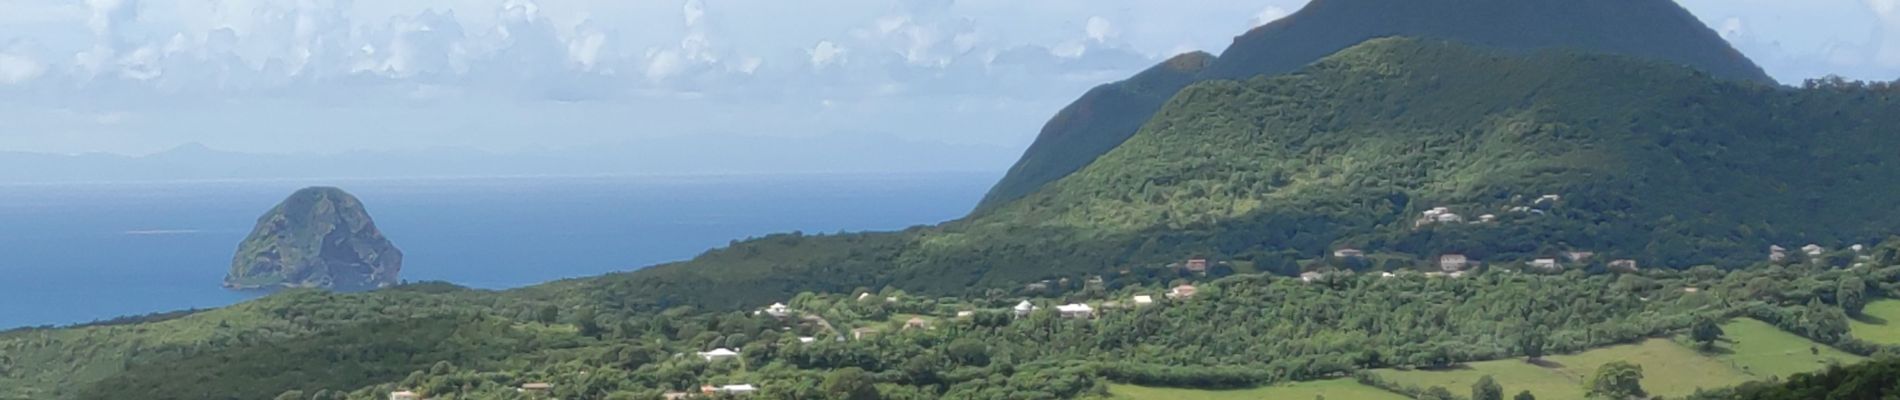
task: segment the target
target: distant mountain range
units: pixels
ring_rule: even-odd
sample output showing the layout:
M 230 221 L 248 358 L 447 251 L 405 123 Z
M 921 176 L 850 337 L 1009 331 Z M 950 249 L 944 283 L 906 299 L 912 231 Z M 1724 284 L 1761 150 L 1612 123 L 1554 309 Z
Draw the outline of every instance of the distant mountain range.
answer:
M 1625 55 L 1693 68 L 1721 79 L 1769 84 L 1776 83 L 1759 67 L 1675 2 L 1668 0 L 1417 0 L 1397 1 L 1315 0 L 1294 14 L 1242 34 L 1217 58 L 1197 53 L 1184 55 L 1126 81 L 1096 87 L 1048 122 L 1037 139 L 1005 177 L 985 197 L 979 208 L 991 208 L 1024 196 L 1075 171 L 1133 135 L 1174 94 L 1196 80 L 1239 79 L 1292 72 L 1346 48 L 1375 38 L 1396 36 L 1447 40 L 1468 45 L 1519 52 L 1543 49 L 1564 49 L 1592 53 Z
M 862 134 L 798 138 L 729 136 L 655 138 L 617 145 L 501 153 L 461 148 L 348 152 L 332 154 L 264 154 L 223 151 L 192 143 L 168 151 L 142 156 L 106 154 L 65 155 L 0 151 L 0 182 L 54 182 L 311 178 L 357 178 L 467 176 L 825 172 L 998 171 L 1010 163 L 1010 151 L 1006 146 L 962 145 L 900 139 L 885 135 Z

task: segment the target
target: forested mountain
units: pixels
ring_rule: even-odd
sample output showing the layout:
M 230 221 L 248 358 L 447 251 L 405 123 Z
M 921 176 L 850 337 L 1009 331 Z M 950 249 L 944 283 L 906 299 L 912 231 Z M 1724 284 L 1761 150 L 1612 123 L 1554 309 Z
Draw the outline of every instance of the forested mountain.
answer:
M 1885 84 L 1868 87 L 1833 82 L 1795 90 L 1717 79 L 1689 69 L 1631 58 L 1553 51 L 1519 56 L 1434 41 L 1386 39 L 1355 47 L 1289 76 L 1197 83 L 1172 100 L 1141 133 L 1080 171 L 1020 200 L 961 221 L 893 233 L 771 236 L 708 252 L 695 260 L 563 285 L 599 285 L 616 294 L 607 300 L 640 307 L 745 305 L 808 290 L 842 291 L 887 285 L 936 295 L 1016 287 L 1039 279 L 1083 276 L 1204 257 L 1292 275 L 1335 248 L 1353 247 L 1381 256 L 1377 269 L 1419 269 L 1444 252 L 1485 262 L 1516 263 L 1574 252 L 1597 253 L 1597 260 L 1630 259 L 1648 267 L 1735 266 L 1768 258 L 1771 244 L 1793 249 L 1812 243 L 1831 249 L 1878 242 L 1900 229 L 1900 169 L 1886 150 L 1900 145 L 1891 128 L 1900 124 L 1900 92 Z M 1426 211 L 1442 207 L 1462 217 L 1457 223 L 1417 223 Z
M 1445 40 L 1476 46 L 1513 51 L 1564 49 L 1590 53 L 1625 55 L 1689 67 L 1722 79 L 1775 84 L 1766 73 L 1675 2 L 1667 0 L 1619 0 L 1597 1 L 1546 0 L 1323 0 L 1309 2 L 1302 10 L 1237 37 L 1232 45 L 1193 79 L 1240 79 L 1293 72 L 1334 53 L 1370 39 L 1395 36 Z M 1127 107 L 1122 112 L 1075 115 L 1067 111 L 1052 120 L 1015 168 L 988 194 L 978 210 L 989 209 L 1028 194 L 1043 185 L 1073 172 L 1080 165 L 1037 160 L 1092 160 L 1108 150 L 1099 143 L 1121 143 L 1158 111 L 1158 101 L 1154 107 Z M 1084 107 L 1096 100 L 1097 91 L 1091 91 L 1069 109 Z M 1164 100 L 1173 94 L 1148 93 L 1143 96 Z
M 1000 204 L 1023 196 L 1086 165 L 1133 135 L 1148 118 L 1178 91 L 1196 81 L 1197 76 L 1214 60 L 1214 56 L 1203 52 L 1193 52 L 1176 56 L 1129 79 L 1096 87 L 1062 110 L 1045 125 L 1036 140 L 981 202 L 985 205 Z

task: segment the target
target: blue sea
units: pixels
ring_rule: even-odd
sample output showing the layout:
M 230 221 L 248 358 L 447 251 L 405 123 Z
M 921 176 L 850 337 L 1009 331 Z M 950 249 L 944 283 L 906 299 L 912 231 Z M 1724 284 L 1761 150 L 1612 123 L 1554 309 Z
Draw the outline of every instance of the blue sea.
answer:
M 0 185 L 0 328 L 78 323 L 119 316 L 235 304 L 255 295 L 224 290 L 219 286 L 236 247 L 259 216 L 296 189 L 316 185 L 339 186 L 361 198 L 383 233 L 404 251 L 403 280 L 441 280 L 478 288 L 514 288 L 558 279 L 632 270 L 658 263 L 686 259 L 735 239 L 788 231 L 821 232 L 887 230 L 954 219 L 968 212 L 1000 173 L 919 173 L 915 174 L 472 178 L 45 184 Z

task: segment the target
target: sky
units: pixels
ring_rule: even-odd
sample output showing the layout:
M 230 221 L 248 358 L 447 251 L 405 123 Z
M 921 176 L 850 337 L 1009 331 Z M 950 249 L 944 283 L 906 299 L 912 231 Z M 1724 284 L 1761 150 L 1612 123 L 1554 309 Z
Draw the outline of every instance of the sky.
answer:
M 640 143 L 644 139 L 712 136 L 788 138 L 877 135 L 1020 152 L 1055 111 L 1094 85 L 1124 78 L 1171 55 L 1196 49 L 1217 53 L 1236 35 L 1299 9 L 1301 0 L 1166 1 L 1111 0 L 0 0 L 0 152 L 151 154 L 192 142 L 223 150 L 263 153 L 329 153 L 362 150 L 473 149 L 500 153 Z M 1679 0 L 1784 84 L 1831 74 L 1870 80 L 1900 80 L 1900 0 Z

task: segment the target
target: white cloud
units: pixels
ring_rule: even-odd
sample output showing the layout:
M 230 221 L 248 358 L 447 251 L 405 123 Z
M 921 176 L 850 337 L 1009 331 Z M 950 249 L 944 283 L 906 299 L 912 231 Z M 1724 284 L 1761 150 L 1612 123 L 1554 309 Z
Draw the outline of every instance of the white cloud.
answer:
M 28 56 L 6 53 L 0 53 L 0 84 L 11 85 L 24 83 L 35 79 L 43 75 L 47 69 L 45 64 Z
M 1291 14 L 1285 9 L 1278 6 L 1268 6 L 1262 10 L 1251 19 L 1252 27 L 1259 27 L 1286 17 Z
M 808 51 L 810 58 L 810 64 L 815 68 L 822 68 L 832 65 L 845 62 L 845 58 L 848 52 L 846 49 L 837 45 L 831 41 L 827 40 L 820 42 Z
M 1114 24 L 1105 18 L 1099 16 L 1089 17 L 1085 25 L 1085 32 L 1088 38 L 1098 43 L 1105 42 L 1111 39 L 1118 34 Z

